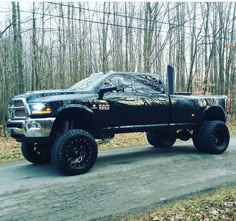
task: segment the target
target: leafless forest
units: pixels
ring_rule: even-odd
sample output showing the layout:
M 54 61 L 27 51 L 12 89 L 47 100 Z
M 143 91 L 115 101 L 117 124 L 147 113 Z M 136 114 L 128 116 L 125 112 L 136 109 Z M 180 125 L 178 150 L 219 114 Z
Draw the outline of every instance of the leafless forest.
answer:
M 234 99 L 236 95 L 236 23 L 236 3 L 227 2 L 223 3 L 199 3 L 129 2 L 99 2 L 95 3 L 79 2 L 69 3 L 51 2 L 6 3 L 0 5 L 0 80 L 1 84 L 0 91 L 0 124 L 4 123 L 7 107 L 8 99 L 13 96 L 31 90 L 66 88 L 94 72 L 107 71 L 129 71 L 150 72 L 159 74 L 166 80 L 166 64 L 171 63 L 175 69 L 177 91 L 189 91 L 195 94 L 226 94 L 231 98 L 232 112 L 235 108 Z

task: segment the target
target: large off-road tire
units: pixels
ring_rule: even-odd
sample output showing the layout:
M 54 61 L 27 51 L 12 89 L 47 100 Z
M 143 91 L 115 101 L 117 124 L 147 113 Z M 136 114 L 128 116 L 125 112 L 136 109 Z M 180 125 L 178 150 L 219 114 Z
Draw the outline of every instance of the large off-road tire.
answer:
M 27 143 L 25 142 L 21 144 L 21 151 L 25 159 L 34 164 L 42 164 L 49 163 L 51 159 L 50 154 L 50 145 L 46 143 L 45 144 L 31 143 Z
M 214 154 L 220 154 L 224 152 L 227 148 L 229 144 L 230 136 L 229 131 L 227 127 L 224 122 L 218 121 L 204 121 L 200 128 L 195 130 L 193 136 L 193 141 L 194 145 L 199 152 Z
M 66 175 L 75 175 L 82 174 L 90 170 L 96 161 L 98 152 L 97 145 L 92 135 L 86 131 L 79 129 L 74 129 L 65 132 L 56 140 L 52 148 L 51 153 L 52 162 L 55 167 L 60 171 Z
M 146 132 L 146 136 L 149 143 L 151 145 L 155 147 L 162 148 L 168 148 L 174 145 L 174 144 L 176 140 L 176 133 L 168 131 L 158 131 L 156 132 Z

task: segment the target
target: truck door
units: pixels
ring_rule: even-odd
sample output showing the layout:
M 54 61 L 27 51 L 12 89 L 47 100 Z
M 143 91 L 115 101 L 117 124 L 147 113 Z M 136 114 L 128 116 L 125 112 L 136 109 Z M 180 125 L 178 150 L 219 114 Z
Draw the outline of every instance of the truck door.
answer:
M 103 98 L 100 102 L 101 104 L 98 116 L 98 122 L 105 127 L 119 126 L 130 125 L 134 124 L 135 120 L 135 116 L 134 114 L 136 110 L 137 100 L 136 102 L 136 97 L 133 91 L 133 86 L 130 75 L 122 74 L 114 74 L 107 78 L 103 83 L 102 87 L 106 87 L 117 86 L 117 82 L 119 81 L 119 83 L 122 88 L 118 88 L 118 90 L 111 91 L 104 94 Z
M 134 76 L 134 85 L 136 93 L 138 106 L 137 104 L 136 114 L 138 115 L 138 124 L 166 124 L 169 122 L 170 116 L 170 109 L 169 98 L 165 93 L 165 91 L 163 83 L 160 79 L 158 75 L 143 74 L 139 74 Z

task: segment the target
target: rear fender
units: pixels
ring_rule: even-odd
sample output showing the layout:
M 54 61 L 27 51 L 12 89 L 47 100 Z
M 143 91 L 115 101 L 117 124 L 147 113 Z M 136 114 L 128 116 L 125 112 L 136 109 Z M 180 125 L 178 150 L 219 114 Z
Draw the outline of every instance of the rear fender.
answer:
M 210 121 L 217 120 L 221 121 L 225 123 L 226 121 L 226 115 L 224 109 L 220 106 L 208 106 L 203 112 L 202 117 L 202 121 L 206 121 L 206 120 Z

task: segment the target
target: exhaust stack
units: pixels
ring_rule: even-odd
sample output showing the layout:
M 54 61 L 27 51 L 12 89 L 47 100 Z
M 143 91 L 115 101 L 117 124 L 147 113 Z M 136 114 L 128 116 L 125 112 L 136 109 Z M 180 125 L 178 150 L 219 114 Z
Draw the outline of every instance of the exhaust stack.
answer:
M 168 79 L 168 83 L 169 95 L 171 95 L 175 94 L 174 87 L 174 70 L 173 66 L 169 64 L 168 66 L 167 64 L 167 71 Z

